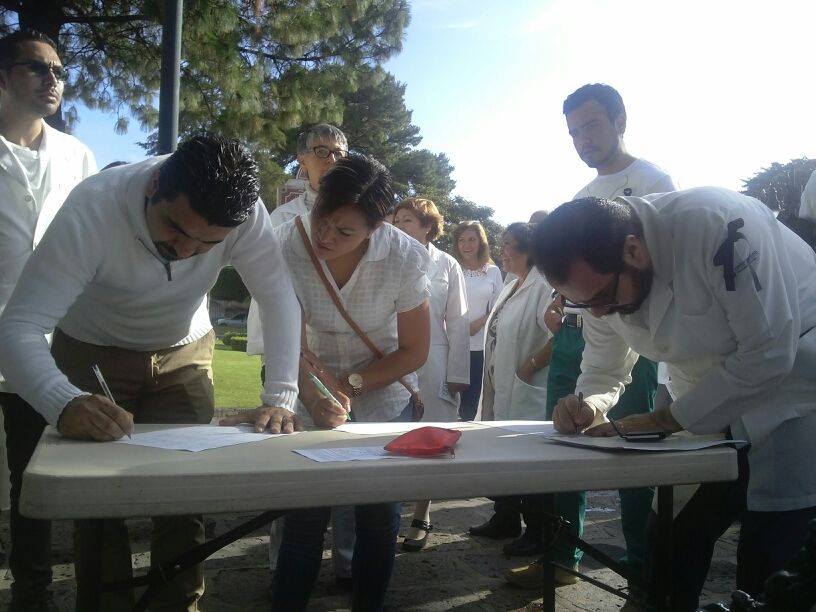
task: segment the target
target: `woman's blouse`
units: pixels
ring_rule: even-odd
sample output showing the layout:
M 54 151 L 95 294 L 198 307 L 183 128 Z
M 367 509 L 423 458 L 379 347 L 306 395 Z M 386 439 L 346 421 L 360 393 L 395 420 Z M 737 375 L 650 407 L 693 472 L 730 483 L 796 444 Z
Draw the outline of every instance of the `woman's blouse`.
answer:
M 398 349 L 397 314 L 409 311 L 421 305 L 429 296 L 427 273 L 430 259 L 426 248 L 391 225 L 385 223 L 371 235 L 367 250 L 347 283 L 339 290 L 323 260 L 321 265 L 350 316 L 385 355 Z M 282 254 L 289 267 L 295 291 L 303 309 L 308 346 L 336 376 L 361 371 L 376 359 L 373 354 L 343 318 L 328 294 L 306 250 L 293 219 L 276 228 L 281 244 Z M 352 401 L 352 411 L 356 420 L 371 422 L 392 420 L 402 412 L 411 397 L 408 392 L 398 381 L 384 388 L 364 392 Z M 413 388 L 417 386 L 416 373 L 404 377 Z M 308 233 L 309 217 L 302 217 Z
M 462 268 L 465 279 L 468 307 L 468 320 L 471 322 L 489 313 L 495 304 L 496 300 L 504 285 L 499 268 L 492 264 L 486 264 L 480 270 L 470 270 L 466 268 Z M 482 351 L 484 347 L 484 327 L 478 332 L 470 337 L 470 351 Z

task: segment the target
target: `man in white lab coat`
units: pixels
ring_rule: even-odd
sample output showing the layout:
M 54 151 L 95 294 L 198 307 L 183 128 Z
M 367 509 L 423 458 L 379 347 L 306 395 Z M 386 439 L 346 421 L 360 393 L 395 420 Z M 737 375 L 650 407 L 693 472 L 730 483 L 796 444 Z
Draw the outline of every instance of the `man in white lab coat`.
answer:
M 19 31 L 0 39 L 0 90 L 2 97 L 0 108 L 0 314 L 8 301 L 26 262 L 73 187 L 96 170 L 94 158 L 89 149 L 75 138 L 49 127 L 42 118 L 55 114 L 60 104 L 66 75 L 53 41 L 38 32 Z M 11 478 L 10 505 L 10 528 L 11 548 L 9 564 L 14 580 L 12 587 L 12 610 L 33 609 L 47 599 L 47 588 L 51 581 L 50 544 L 50 522 L 25 518 L 18 512 L 22 475 L 46 423 L 42 417 L 28 407 L 25 401 L 13 392 L 0 374 L 0 405 L 3 411 L 6 445 L 0 444 L 0 451 L 7 454 Z
M 735 482 L 702 485 L 674 521 L 674 537 L 684 545 L 676 547 L 672 580 L 674 610 L 695 610 L 716 540 L 735 519 L 741 519 L 737 587 L 754 594 L 762 591 L 764 580 L 790 560 L 803 542 L 808 521 L 816 516 L 816 471 L 811 454 L 816 427 L 816 254 L 758 201 L 725 189 L 701 188 L 666 194 L 610 200 L 584 198 L 559 206 L 536 231 L 535 262 L 558 291 L 593 314 L 584 321 L 585 348 L 577 390 L 585 399 L 580 405 L 576 394 L 563 398 L 555 408 L 554 421 L 559 432 L 572 433 L 587 430 L 588 435 L 616 435 L 604 416 L 621 392 L 639 355 L 667 363 L 679 397 L 667 407 L 615 421 L 623 433 L 651 430 L 727 433 L 751 444 L 740 452 L 740 478 Z

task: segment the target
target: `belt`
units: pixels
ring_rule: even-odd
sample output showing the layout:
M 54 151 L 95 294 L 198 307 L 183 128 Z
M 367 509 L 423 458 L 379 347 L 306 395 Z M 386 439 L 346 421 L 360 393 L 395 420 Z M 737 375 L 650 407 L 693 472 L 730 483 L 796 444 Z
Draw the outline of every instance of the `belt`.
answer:
M 563 318 L 562 323 L 567 326 L 578 328 L 582 328 L 583 322 L 583 316 L 579 314 L 566 313 Z

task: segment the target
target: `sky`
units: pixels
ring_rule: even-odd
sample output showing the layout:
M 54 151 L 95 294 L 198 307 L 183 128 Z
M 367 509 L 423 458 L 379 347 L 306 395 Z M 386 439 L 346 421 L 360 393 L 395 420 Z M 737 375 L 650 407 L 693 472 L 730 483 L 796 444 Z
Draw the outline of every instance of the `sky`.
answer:
M 740 190 L 743 181 L 765 166 L 804 156 L 816 159 L 816 88 L 812 57 L 816 4 L 797 0 L 757 1 L 747 0 L 411 0 L 412 17 L 400 53 L 385 65 L 406 86 L 406 103 L 424 139 L 418 146 L 446 154 L 454 167 L 455 193 L 496 210 L 495 218 L 503 223 L 526 219 L 536 209 L 550 209 L 567 200 L 595 175 L 575 154 L 561 110 L 564 97 L 589 81 L 609 83 L 623 95 L 628 117 L 625 142 L 629 152 L 664 167 L 682 186 L 716 185 Z M 135 161 L 145 156 L 136 143 L 146 137 L 133 122 L 128 135 L 114 135 L 115 116 L 80 108 L 76 135 L 93 149 L 101 166 L 113 160 Z

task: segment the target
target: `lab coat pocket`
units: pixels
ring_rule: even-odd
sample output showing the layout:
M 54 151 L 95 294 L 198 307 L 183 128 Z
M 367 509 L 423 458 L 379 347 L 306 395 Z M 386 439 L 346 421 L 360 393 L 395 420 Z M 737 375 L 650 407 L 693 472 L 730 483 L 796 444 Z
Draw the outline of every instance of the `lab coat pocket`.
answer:
M 545 387 L 541 387 L 530 385 L 519 378 L 517 373 L 514 378 L 510 401 L 510 408 L 508 419 L 513 420 L 539 420 L 544 419 L 546 409 L 547 395 L 547 391 Z

